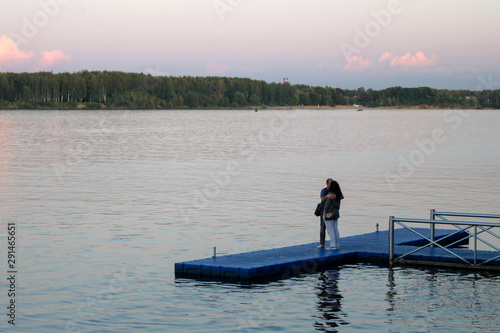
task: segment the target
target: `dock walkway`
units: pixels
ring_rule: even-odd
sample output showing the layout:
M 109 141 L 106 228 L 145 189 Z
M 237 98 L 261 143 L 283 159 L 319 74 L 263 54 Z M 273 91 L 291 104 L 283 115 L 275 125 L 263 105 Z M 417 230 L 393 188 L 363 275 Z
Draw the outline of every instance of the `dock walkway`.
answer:
M 247 282 L 264 279 L 283 279 L 295 275 L 329 268 L 348 263 L 380 263 L 387 264 L 389 259 L 389 231 L 378 231 L 377 232 L 341 238 L 339 250 L 316 249 L 318 243 L 314 243 L 229 255 L 176 263 L 175 268 L 175 277 L 180 277 L 213 280 L 233 280 Z M 442 249 L 437 247 L 428 247 L 404 258 L 409 262 L 427 264 L 441 264 L 460 265 L 459 260 L 455 257 Z M 398 242 L 395 246 L 395 256 L 399 256 L 423 245 L 426 241 L 407 229 L 395 229 L 395 238 Z M 473 260 L 474 251 L 467 249 L 454 249 L 454 253 L 458 251 L 463 258 Z M 481 260 L 487 260 L 494 257 L 495 252 L 485 251 L 477 251 L 477 258 Z M 465 232 L 460 233 L 446 238 L 446 243 L 450 244 L 464 237 Z M 436 240 L 451 234 L 452 230 L 439 230 L 435 231 Z M 429 229 L 417 228 L 415 230 L 425 236 L 429 236 Z M 500 267 L 500 260 L 495 260 L 490 265 Z

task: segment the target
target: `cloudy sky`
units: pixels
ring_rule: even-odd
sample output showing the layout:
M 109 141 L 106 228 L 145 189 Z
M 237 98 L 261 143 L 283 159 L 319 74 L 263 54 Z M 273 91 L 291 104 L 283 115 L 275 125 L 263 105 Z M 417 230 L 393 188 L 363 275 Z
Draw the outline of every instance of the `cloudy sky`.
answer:
M 379 89 L 392 86 L 416 87 L 421 86 L 455 89 L 500 89 L 500 0 L 234 0 L 23 0 L 19 1 L 2 1 L 0 5 L 0 72 L 31 72 L 43 70 L 57 72 L 73 72 L 81 70 L 113 70 L 150 73 L 154 75 L 233 76 L 279 82 L 287 76 L 291 83 L 348 88 L 361 87 Z

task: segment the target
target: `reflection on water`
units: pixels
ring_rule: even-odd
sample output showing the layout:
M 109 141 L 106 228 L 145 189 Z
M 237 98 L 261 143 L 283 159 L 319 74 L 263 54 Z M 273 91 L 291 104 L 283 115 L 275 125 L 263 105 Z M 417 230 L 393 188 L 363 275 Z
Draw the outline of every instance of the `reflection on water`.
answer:
M 347 325 L 348 323 L 344 318 L 348 316 L 342 312 L 341 300 L 343 298 L 338 288 L 339 270 L 331 270 L 320 273 L 319 278 L 320 282 L 317 287 L 318 304 L 317 308 L 322 315 L 323 323 L 317 322 L 314 325 L 316 330 L 324 332 L 338 332 L 337 327 L 341 325 Z
M 424 270 L 410 269 L 396 269 L 389 277 L 389 286 L 388 299 L 391 323 L 394 328 L 413 331 L 483 331 L 494 330 L 492 323 L 499 319 L 492 319 L 500 313 L 493 296 L 499 292 L 500 285 L 498 275 L 493 275 L 465 272 L 450 271 L 442 269 L 428 269 Z
M 388 304 L 387 310 L 388 312 L 388 316 L 392 315 L 390 313 L 394 311 L 396 302 L 395 301 L 395 297 L 397 294 L 396 289 L 396 285 L 394 279 L 394 271 L 392 268 L 388 268 L 388 280 L 387 287 L 388 289 L 386 293 L 386 300 Z
M 333 331 L 367 332 L 451 330 L 494 331 L 499 325 L 497 301 L 499 278 L 444 272 L 354 265 L 250 287 L 188 280 L 174 281 L 174 262 L 210 257 L 215 245 L 219 254 L 244 252 L 318 241 L 318 223 L 312 212 L 327 177 L 338 180 L 345 194 L 339 226 L 342 237 L 374 231 L 376 223 L 386 230 L 389 216 L 428 218 L 429 209 L 499 214 L 500 186 L 500 113 L 487 111 L 473 112 L 459 124 L 445 119 L 446 110 L 367 110 L 363 112 L 303 110 L 223 111 L 0 111 L 0 218 L 3 223 L 16 222 L 19 231 L 20 289 L 19 330 L 29 332 L 71 331 L 174 332 Z M 397 174 L 401 160 L 419 155 L 417 142 L 426 142 L 436 128 L 442 129 L 447 139 L 436 144 L 423 161 L 402 175 Z M 385 176 L 399 176 L 393 189 Z M 0 239 L 0 248 L 6 249 L 5 234 Z
M 391 268 L 366 265 L 347 265 L 315 275 L 320 282 L 316 287 L 318 300 L 317 306 L 318 312 L 313 326 L 317 331 L 326 332 L 361 331 L 380 332 L 435 332 L 439 331 L 472 332 L 484 332 L 495 331 L 499 321 L 498 317 L 499 311 L 495 295 L 500 291 L 500 279 L 498 275 L 492 275 L 441 269 Z

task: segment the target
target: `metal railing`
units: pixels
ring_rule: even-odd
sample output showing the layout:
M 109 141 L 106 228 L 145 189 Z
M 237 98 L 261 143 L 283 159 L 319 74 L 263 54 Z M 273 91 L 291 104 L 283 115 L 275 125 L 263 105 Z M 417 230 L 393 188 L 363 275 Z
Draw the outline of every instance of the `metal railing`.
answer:
M 395 263 L 399 261 L 403 261 L 405 257 L 429 247 L 438 247 L 465 263 L 463 265 L 480 268 L 491 262 L 500 258 L 500 254 L 484 261 L 478 262 L 478 241 L 484 244 L 500 253 L 500 248 L 478 235 L 486 233 L 500 240 L 500 236 L 496 233 L 492 231 L 493 228 L 500 227 L 500 223 L 471 221 L 450 221 L 445 217 L 458 217 L 488 219 L 500 219 L 500 215 L 488 214 L 477 214 L 449 212 L 440 212 L 433 209 L 430 212 L 430 220 L 420 219 L 397 218 L 391 216 L 389 222 L 389 264 Z M 395 258 L 394 255 L 394 247 L 395 245 L 394 232 L 396 224 L 401 226 L 409 230 L 428 241 L 427 243 Z M 455 246 L 471 238 L 475 241 L 473 246 L 474 256 L 473 263 L 450 249 Z M 435 233 L 435 224 L 452 226 L 458 229 L 458 230 L 436 240 Z M 430 237 L 426 237 L 419 232 L 404 224 L 409 223 L 430 224 Z M 453 241 L 445 245 L 447 237 L 448 239 L 465 232 L 466 236 Z

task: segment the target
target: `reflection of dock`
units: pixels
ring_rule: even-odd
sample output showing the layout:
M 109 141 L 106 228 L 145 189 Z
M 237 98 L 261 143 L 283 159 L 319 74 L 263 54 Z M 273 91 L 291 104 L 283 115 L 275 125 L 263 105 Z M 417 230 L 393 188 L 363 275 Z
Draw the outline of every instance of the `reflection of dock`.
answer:
M 340 250 L 316 249 L 317 243 L 309 244 L 223 256 L 178 263 L 174 264 L 176 277 L 184 277 L 214 280 L 234 280 L 251 282 L 252 280 L 271 279 L 283 279 L 295 275 L 325 269 L 344 264 L 361 262 L 372 263 L 388 263 L 389 257 L 389 231 L 382 231 L 372 233 L 342 238 L 340 244 Z M 397 241 L 395 248 L 395 254 L 402 254 L 422 245 L 426 241 L 407 229 L 402 228 L 394 230 Z M 432 263 L 455 262 L 457 258 L 436 247 L 429 247 L 406 258 L 410 260 L 419 261 L 426 264 Z M 466 232 L 460 232 L 446 238 L 446 243 L 450 244 L 463 238 Z M 435 240 L 451 234 L 452 230 L 435 230 Z M 466 249 L 454 249 L 460 251 L 463 256 L 474 257 L 473 251 Z M 479 250 L 477 255 L 483 258 L 490 258 L 492 252 Z M 425 228 L 413 229 L 429 238 L 430 230 Z M 496 261 L 495 264 L 500 266 L 500 262 Z

